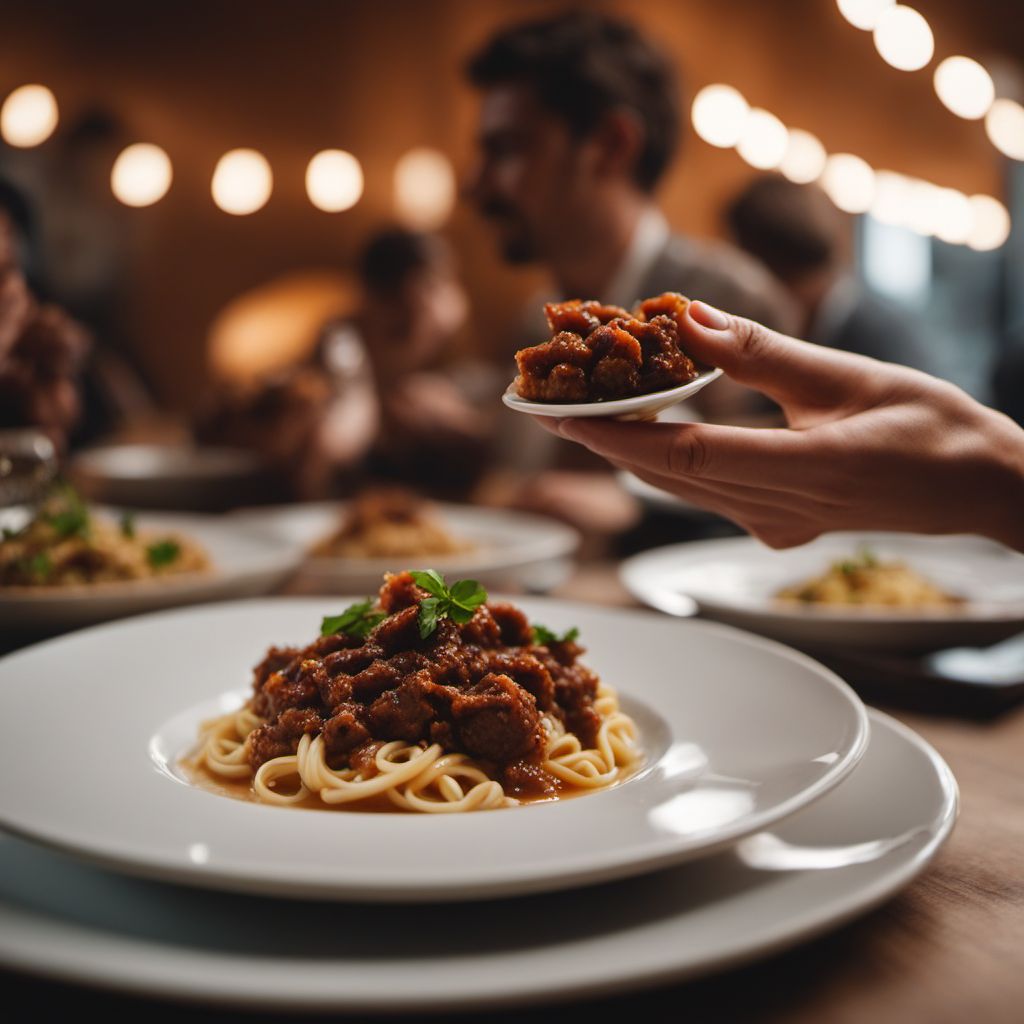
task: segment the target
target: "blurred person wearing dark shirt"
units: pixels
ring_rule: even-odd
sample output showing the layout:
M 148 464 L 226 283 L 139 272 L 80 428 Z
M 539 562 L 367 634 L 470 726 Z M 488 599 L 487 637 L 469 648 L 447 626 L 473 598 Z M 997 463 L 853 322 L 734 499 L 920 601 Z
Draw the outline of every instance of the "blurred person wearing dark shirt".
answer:
M 798 304 L 801 320 L 795 335 L 818 344 L 936 373 L 938 360 L 930 350 L 928 339 L 911 315 L 893 303 L 868 291 L 854 276 L 847 258 L 849 221 L 818 186 L 793 183 L 780 175 L 765 175 L 754 179 L 727 207 L 725 218 L 738 244 L 758 258 L 782 282 Z
M 196 433 L 202 441 L 239 446 L 261 453 L 270 465 L 286 473 L 297 496 L 309 498 L 379 480 L 398 481 L 431 493 L 457 493 L 469 486 L 483 465 L 489 437 L 485 420 L 440 367 L 454 336 L 465 320 L 466 300 L 448 244 L 438 236 L 399 229 L 388 229 L 372 235 L 359 254 L 356 268 L 361 290 L 358 308 L 351 317 L 327 324 L 310 359 L 247 387 L 223 390 L 199 421 Z
M 0 428 L 35 427 L 46 433 L 60 453 L 66 451 L 73 431 L 82 414 L 81 387 L 82 369 L 92 345 L 88 333 L 58 307 L 39 303 L 29 290 L 18 264 L 18 245 L 13 221 L 0 208 Z

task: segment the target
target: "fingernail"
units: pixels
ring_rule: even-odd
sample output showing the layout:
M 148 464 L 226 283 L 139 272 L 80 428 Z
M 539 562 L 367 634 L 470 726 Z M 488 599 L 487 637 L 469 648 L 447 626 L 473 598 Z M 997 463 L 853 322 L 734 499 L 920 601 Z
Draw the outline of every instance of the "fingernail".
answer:
M 557 429 L 560 436 L 567 439 L 573 439 L 572 431 L 573 421 L 572 417 L 559 420 Z
M 689 309 L 690 314 L 697 323 L 705 327 L 716 330 L 726 330 L 729 326 L 729 318 L 724 313 L 713 306 L 701 301 L 691 302 Z

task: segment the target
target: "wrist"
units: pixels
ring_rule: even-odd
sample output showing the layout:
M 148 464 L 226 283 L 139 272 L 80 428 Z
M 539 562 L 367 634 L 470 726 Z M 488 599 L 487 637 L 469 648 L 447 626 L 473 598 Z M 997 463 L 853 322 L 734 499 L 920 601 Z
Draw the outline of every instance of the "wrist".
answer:
M 1016 550 L 1024 552 L 1024 431 L 1007 419 L 996 437 L 992 450 L 996 465 L 995 486 L 987 502 L 989 513 L 982 518 L 988 523 L 987 532 L 989 536 Z

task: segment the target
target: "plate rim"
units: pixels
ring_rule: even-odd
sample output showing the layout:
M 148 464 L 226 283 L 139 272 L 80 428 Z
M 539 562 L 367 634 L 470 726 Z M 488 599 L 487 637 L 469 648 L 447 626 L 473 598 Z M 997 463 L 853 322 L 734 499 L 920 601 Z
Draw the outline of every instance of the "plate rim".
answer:
M 109 841 L 101 849 L 94 838 L 86 843 L 65 840 L 49 831 L 41 834 L 12 821 L 0 805 L 0 827 L 19 836 L 127 874 L 219 890 L 337 901 L 430 903 L 457 902 L 589 886 L 654 871 L 727 848 L 744 837 L 767 828 L 822 798 L 856 768 L 868 747 L 871 729 L 866 709 L 852 689 L 839 675 L 808 655 L 779 642 L 725 624 L 688 619 L 686 628 L 720 635 L 755 651 L 772 650 L 777 657 L 810 670 L 844 702 L 855 730 L 845 753 L 812 783 L 773 805 L 717 830 L 714 840 L 699 841 L 683 835 L 660 852 L 639 857 L 622 850 L 606 852 L 582 870 L 577 866 L 559 871 L 534 863 L 519 868 L 511 881 L 507 869 L 479 873 L 473 885 L 432 879 L 426 892 L 423 881 L 395 884 L 394 880 L 339 884 L 338 880 L 312 882 L 288 876 L 279 866 L 250 865 L 243 874 L 236 865 L 213 866 L 161 853 L 125 852 L 123 839 L 120 854 Z M 40 642 L 0 659 L 0 671 L 11 661 L 29 658 L 41 649 L 75 643 L 79 634 L 135 629 L 163 618 L 210 613 L 208 608 L 190 606 L 166 609 L 92 626 Z M 589 611 L 641 619 L 675 628 L 665 617 L 645 609 L 605 608 L 551 598 L 512 596 L 517 600 L 567 613 Z M 216 610 L 227 611 L 239 607 L 321 606 L 331 595 L 247 598 L 218 603 Z M 207 696 L 214 700 L 229 691 L 222 690 Z M 495 593 L 494 600 L 504 600 L 506 595 Z
M 926 869 L 949 838 L 959 815 L 960 793 L 954 774 L 932 744 L 899 720 L 875 709 L 868 709 L 872 724 L 887 730 L 927 759 L 942 795 L 940 810 L 926 826 L 928 841 L 911 856 L 838 897 L 819 902 L 781 930 L 776 922 L 772 936 L 742 939 L 727 955 L 691 957 L 688 961 L 590 978 L 575 978 L 568 983 L 526 989 L 522 986 L 492 994 L 432 996 L 415 993 L 383 1006 L 380 1000 L 346 1001 L 339 991 L 305 990 L 247 993 L 242 982 L 223 971 L 218 976 L 213 967 L 198 975 L 193 972 L 190 952 L 182 963 L 179 956 L 159 957 L 152 939 L 144 952 L 133 946 L 149 971 L 124 970 L 123 952 L 88 943 L 68 942 L 79 953 L 72 963 L 56 963 L 49 943 L 46 956 L 31 957 L 12 941 L 7 966 L 34 977 L 49 978 L 152 999 L 164 999 L 179 1005 L 206 1005 L 237 1008 L 259 1006 L 280 1010 L 306 1010 L 382 1014 L 405 1012 L 421 1007 L 435 1012 L 561 1004 L 580 998 L 626 993 L 721 972 L 792 948 L 868 913 L 909 884 Z M 251 972 L 252 955 L 244 968 Z M 190 985 L 181 984 L 188 973 Z

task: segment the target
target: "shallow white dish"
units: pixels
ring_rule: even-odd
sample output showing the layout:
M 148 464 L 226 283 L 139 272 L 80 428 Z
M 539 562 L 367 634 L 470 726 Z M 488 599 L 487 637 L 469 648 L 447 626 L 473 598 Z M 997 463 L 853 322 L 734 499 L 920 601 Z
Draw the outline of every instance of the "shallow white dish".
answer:
M 588 650 L 586 661 L 620 691 L 624 709 L 637 720 L 647 761 L 641 772 L 616 788 L 559 802 L 455 815 L 417 815 L 282 808 L 235 800 L 186 784 L 176 762 L 193 747 L 199 721 L 239 703 L 251 684 L 251 669 L 270 644 L 306 643 L 316 635 L 321 618 L 347 600 L 264 599 L 169 612 L 102 627 L 38 645 L 0 660 L 0 778 L 19 780 L 0 794 L 0 827 L 133 873 L 210 887 L 307 897 L 361 900 L 458 900 L 565 888 L 645 872 L 720 849 L 793 813 L 837 784 L 862 756 L 869 737 L 865 709 L 844 683 L 817 663 L 784 647 L 713 624 L 675 622 L 643 612 L 615 611 L 541 600 L 520 601 L 531 618 L 557 630 L 576 625 Z M 40 736 L 24 723 L 46 720 L 45 755 L 40 755 Z
M 909 652 L 961 645 L 991 644 L 1024 628 L 1024 556 L 990 541 L 970 536 L 932 537 L 889 533 L 833 533 L 798 548 L 776 551 L 749 537 L 692 542 L 651 550 L 624 561 L 619 577 L 634 596 L 650 606 L 671 612 L 680 594 L 695 599 L 703 615 L 789 643 L 821 649 L 842 647 Z M 901 560 L 939 586 L 967 599 L 967 604 L 952 609 L 929 611 L 777 603 L 773 595 L 781 588 L 824 573 L 832 562 L 850 558 L 861 545 L 866 545 L 882 560 Z
M 693 396 L 721 375 L 722 369 L 715 368 L 703 372 L 694 380 L 674 388 L 628 398 L 599 402 L 577 403 L 557 403 L 537 402 L 522 398 L 518 394 L 514 380 L 508 387 L 502 397 L 504 404 L 515 411 L 532 415 L 559 418 L 582 418 L 607 417 L 628 420 L 654 420 L 659 413 Z
M 223 518 L 198 515 L 140 512 L 135 519 L 139 531 L 170 532 L 193 539 L 205 549 L 213 566 L 209 571 L 155 579 L 105 582 L 64 587 L 0 587 L 0 624 L 4 628 L 30 628 L 64 630 L 145 612 L 201 602 L 262 595 L 277 587 L 300 564 L 302 552 L 286 540 L 254 532 Z M 97 515 L 118 515 L 110 509 L 97 509 Z
M 70 464 L 71 477 L 95 500 L 113 504 L 161 509 L 213 510 L 258 501 L 271 482 L 270 472 L 257 455 L 247 450 L 204 445 L 127 443 L 97 446 L 78 453 Z
M 921 873 L 948 836 L 956 818 L 957 788 L 948 767 L 928 744 L 889 717 L 871 711 L 871 743 L 858 768 L 827 796 L 768 832 L 745 839 L 736 849 L 648 876 L 590 889 L 492 903 L 446 906 L 441 927 L 428 922 L 425 908 L 344 907 L 344 927 L 338 927 L 340 907 L 220 894 L 119 877 L 12 838 L 0 838 L 0 965 L 139 994 L 283 1009 L 409 1012 L 523 1004 L 595 996 L 693 977 L 778 951 L 834 927 L 882 902 Z
M 436 516 L 454 538 L 474 544 L 472 550 L 441 556 L 434 555 L 403 559 L 387 558 L 349 558 L 306 555 L 299 583 L 320 591 L 371 593 L 379 588 L 384 572 L 402 568 L 433 568 L 452 578 L 474 578 L 491 585 L 521 585 L 531 590 L 544 591 L 560 583 L 571 569 L 571 558 L 579 544 L 579 535 L 574 529 L 550 518 L 522 512 L 444 503 L 436 505 Z M 348 508 L 347 502 L 326 502 L 243 510 L 229 517 L 306 551 L 336 530 Z

